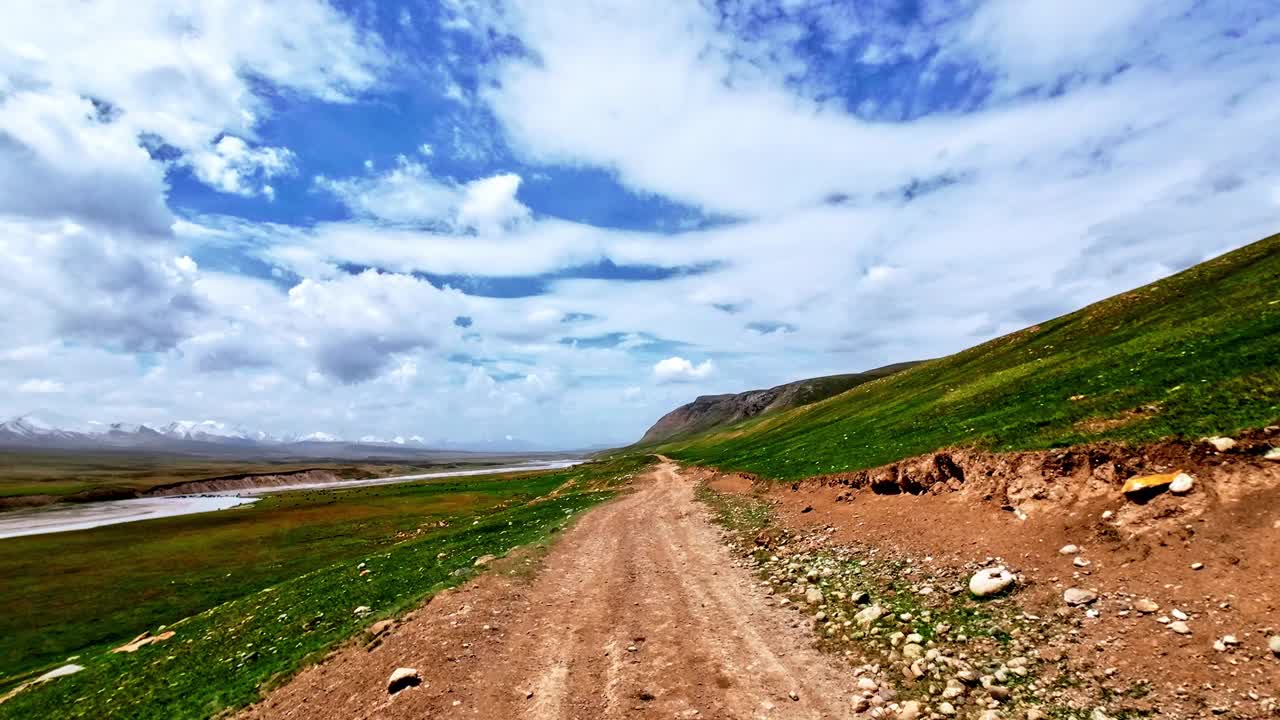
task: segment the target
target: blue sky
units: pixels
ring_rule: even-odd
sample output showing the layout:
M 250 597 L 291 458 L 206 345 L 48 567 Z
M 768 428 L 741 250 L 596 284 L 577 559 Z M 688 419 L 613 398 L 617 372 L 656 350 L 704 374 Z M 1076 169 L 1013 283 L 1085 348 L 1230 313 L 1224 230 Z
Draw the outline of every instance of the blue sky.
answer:
M 699 394 L 733 391 L 949 353 L 1133 287 L 1280 230 L 1280 9 L 1272 3 L 1181 0 L 733 1 L 661 5 L 649 2 L 283 2 L 258 5 L 195 1 L 61 3 L 11 13 L 0 33 L 0 324 L 0 406 L 8 416 L 39 409 L 81 422 L 211 420 L 276 434 L 445 440 L 482 446 L 509 438 L 560 447 L 629 442 L 664 411 Z

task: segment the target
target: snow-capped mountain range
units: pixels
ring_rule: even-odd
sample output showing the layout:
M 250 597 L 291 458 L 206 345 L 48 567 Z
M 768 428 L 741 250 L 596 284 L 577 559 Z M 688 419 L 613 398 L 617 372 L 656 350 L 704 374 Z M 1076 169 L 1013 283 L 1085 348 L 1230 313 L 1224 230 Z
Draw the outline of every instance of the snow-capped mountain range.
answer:
M 226 455 L 278 455 L 324 457 L 412 457 L 456 453 L 491 453 L 504 454 L 547 450 L 511 437 L 496 441 L 466 444 L 447 441 L 427 441 L 420 435 L 390 437 L 367 435 L 352 439 L 321 431 L 295 435 L 278 435 L 213 420 L 136 424 L 78 420 L 53 411 L 37 410 L 0 422 L 0 447 L 38 449 L 42 448 L 71 450 L 132 449 L 147 451 Z
M 232 445 L 275 445 L 305 443 L 344 443 L 345 438 L 319 431 L 301 435 L 276 435 L 214 420 L 192 421 L 176 421 L 160 424 L 103 423 L 96 421 L 83 422 L 48 412 L 34 412 L 14 417 L 0 423 L 0 445 L 67 446 L 90 445 L 119 446 L 156 446 L 169 442 Z M 421 436 L 385 438 L 367 435 L 359 439 L 360 444 L 427 447 Z

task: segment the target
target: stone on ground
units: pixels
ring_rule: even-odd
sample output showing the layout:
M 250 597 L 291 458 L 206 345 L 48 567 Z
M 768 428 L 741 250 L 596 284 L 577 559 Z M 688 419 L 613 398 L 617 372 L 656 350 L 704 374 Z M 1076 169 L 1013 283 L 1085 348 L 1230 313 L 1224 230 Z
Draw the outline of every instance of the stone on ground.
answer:
M 969 583 L 970 592 L 977 597 L 985 597 L 997 594 L 1009 588 L 1015 581 L 1014 575 L 1003 567 L 995 567 L 982 570 L 972 576 Z
M 1098 596 L 1096 592 L 1090 590 L 1079 588 L 1069 588 L 1063 594 L 1063 599 L 1068 605 L 1077 606 L 1088 604 L 1094 602 Z
M 422 679 L 417 669 L 413 668 L 402 668 L 395 669 L 387 681 L 387 689 L 389 694 L 395 694 L 407 688 L 414 687 L 422 684 Z

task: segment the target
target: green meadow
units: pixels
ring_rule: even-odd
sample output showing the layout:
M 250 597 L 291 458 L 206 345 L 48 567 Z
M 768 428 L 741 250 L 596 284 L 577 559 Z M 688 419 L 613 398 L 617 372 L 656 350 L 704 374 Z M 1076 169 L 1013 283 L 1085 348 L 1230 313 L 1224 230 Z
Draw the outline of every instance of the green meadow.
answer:
M 272 494 L 251 505 L 224 511 L 116 525 L 81 531 L 0 540 L 0 665 L 0 694 L 76 655 L 83 672 L 29 688 L 0 706 L 0 718 L 75 717 L 168 718 L 207 717 L 254 701 L 264 684 L 283 678 L 374 621 L 412 608 L 432 593 L 468 579 L 479 555 L 502 555 L 519 546 L 543 540 L 583 510 L 607 498 L 651 461 L 646 457 L 629 457 L 553 471 L 422 481 L 376 487 Z M 112 654 L 109 649 L 144 631 L 158 632 L 163 626 L 176 632 L 174 639 L 128 654 Z M 374 608 L 366 618 L 352 614 L 359 605 Z

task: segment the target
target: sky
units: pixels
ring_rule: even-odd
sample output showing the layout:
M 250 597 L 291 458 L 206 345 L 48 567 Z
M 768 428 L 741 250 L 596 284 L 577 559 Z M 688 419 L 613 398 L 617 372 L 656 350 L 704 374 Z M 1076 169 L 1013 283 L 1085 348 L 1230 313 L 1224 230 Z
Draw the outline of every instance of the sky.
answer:
M 411 436 L 481 446 L 511 439 L 548 448 L 631 443 L 662 413 L 695 397 L 948 354 L 1177 271 L 1280 230 L 1280 6 L 1268 0 L 735 0 L 665 3 L 648 0 L 459 0 L 383 2 L 57 1 L 7 8 L 0 43 L 0 416 L 41 410 L 81 422 L 215 421 L 286 436 L 320 432 L 343 438 Z

